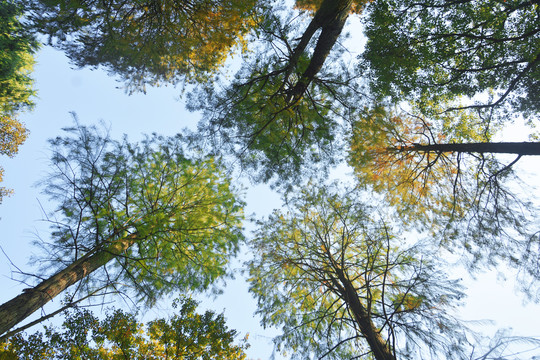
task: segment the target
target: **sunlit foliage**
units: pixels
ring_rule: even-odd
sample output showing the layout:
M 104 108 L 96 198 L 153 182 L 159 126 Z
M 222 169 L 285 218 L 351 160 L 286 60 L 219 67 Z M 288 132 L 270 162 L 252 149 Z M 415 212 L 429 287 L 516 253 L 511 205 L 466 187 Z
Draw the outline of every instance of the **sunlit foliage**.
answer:
M 246 359 L 244 351 L 248 346 L 245 340 L 235 345 L 236 331 L 227 328 L 223 314 L 218 315 L 211 311 L 200 314 L 195 312 L 197 304 L 193 299 L 183 299 L 173 307 L 180 307 L 170 318 L 151 321 L 146 326 L 138 321 L 134 315 L 120 310 L 110 311 L 102 321 L 88 310 L 78 309 L 68 312 L 60 330 L 53 327 L 47 327 L 44 333 L 38 332 L 27 336 L 18 335 L 0 344 L 0 359 L 7 360 L 88 359 L 103 360 L 124 359 L 137 360 L 163 359 L 174 360 L 212 360 L 217 359 L 240 360 Z
M 231 179 L 217 159 L 197 155 L 180 136 L 166 138 L 154 135 L 137 144 L 113 140 L 93 127 L 76 126 L 67 130 L 69 135 L 51 140 L 52 151 L 51 174 L 44 182 L 45 192 L 58 207 L 48 217 L 52 229 L 49 241 L 41 243 L 45 252 L 39 259 L 39 263 L 51 265 L 54 273 L 47 269 L 41 271 L 41 282 L 0 306 L 0 334 L 5 333 L 70 286 L 76 284 L 74 298 L 113 292 L 133 296 L 140 304 L 151 305 L 159 298 L 179 290 L 188 291 L 207 290 L 219 278 L 228 274 L 228 262 L 237 252 L 242 238 L 243 202 L 238 199 L 238 190 L 231 185 Z
M 225 274 L 228 259 L 237 252 L 241 237 L 242 202 L 237 199 L 236 191 L 224 169 L 216 159 L 193 156 L 189 158 L 185 142 L 181 136 L 165 138 L 154 135 L 138 144 L 114 141 L 91 128 L 77 127 L 68 130 L 73 136 L 59 137 L 51 141 L 53 152 L 52 164 L 56 169 L 46 183 L 45 192 L 60 204 L 52 217 L 52 243 L 48 246 L 55 268 L 67 265 L 84 255 L 130 235 L 135 237 L 134 244 L 112 263 L 101 281 L 110 282 L 114 273 L 122 284 L 130 284 L 145 301 L 152 302 L 155 298 L 179 288 L 205 289 L 217 278 Z
M 319 7 L 320 7 L 324 0 L 295 0 L 295 7 L 299 9 L 306 10 L 313 12 L 316 12 Z M 351 0 L 351 12 L 354 13 L 360 14 L 364 8 L 367 3 L 374 0 Z
M 30 75 L 32 71 L 34 62 L 33 55 L 37 48 L 37 42 L 25 26 L 20 20 L 23 12 L 22 6 L 17 2 L 1 0 L 0 5 L 0 155 L 6 155 L 12 158 L 17 152 L 19 147 L 26 139 L 28 132 L 24 125 L 20 123 L 17 117 L 20 111 L 31 108 L 34 104 L 32 98 L 35 94 L 33 87 L 33 81 Z M 0 186 L 0 204 L 3 197 L 11 193 L 8 189 Z M 0 166 L 0 181 L 1 183 L 4 169 Z
M 237 157 L 243 167 L 254 171 L 256 180 L 267 181 L 271 178 L 285 180 L 299 176 L 301 169 L 308 171 L 310 167 L 304 164 L 332 163 L 339 152 L 339 136 L 341 123 L 348 115 L 357 91 L 356 80 L 345 64 L 338 60 L 343 49 L 334 47 L 349 14 L 350 1 L 325 1 L 313 16 L 304 14 L 297 17 L 272 9 L 267 12 L 260 27 L 255 56 L 247 57 L 232 81 L 214 84 L 191 95 L 189 105 L 190 110 L 204 110 L 204 115 L 200 127 L 202 136 L 210 136 L 214 140 L 213 149 L 224 149 Z
M 429 230 L 436 241 L 454 251 L 461 249 L 466 252 L 465 263 L 473 268 L 483 268 L 503 262 L 523 271 L 524 289 L 534 301 L 540 297 L 537 286 L 531 286 L 539 276 L 537 253 L 540 249 L 534 219 L 535 208 L 523 194 L 517 194 L 515 189 L 523 186 L 511 168 L 522 155 L 515 154 L 508 160 L 490 152 L 475 151 L 474 146 L 462 151 L 444 151 L 436 146 L 443 144 L 462 144 L 486 143 L 491 139 L 492 133 L 485 128 L 486 120 L 474 112 L 461 110 L 459 114 L 442 112 L 436 107 L 428 116 L 414 108 L 410 113 L 402 110 L 379 107 L 364 110 L 353 126 L 350 138 L 349 162 L 360 185 L 378 192 L 396 209 L 400 217 L 420 230 Z
M 378 216 L 375 208 L 363 204 L 362 199 L 368 195 L 357 190 L 338 192 L 334 188 L 311 184 L 289 199 L 287 210 L 274 212 L 267 220 L 260 222 L 252 243 L 255 259 L 249 262 L 250 274 L 250 289 L 257 299 L 264 326 L 279 326 L 283 333 L 275 339 L 282 352 L 291 351 L 294 358 L 319 358 L 340 359 L 362 357 L 382 359 L 421 356 L 425 350 L 446 358 L 461 358 L 467 342 L 462 327 L 447 313 L 455 306 L 462 295 L 458 282 L 451 280 L 437 268 L 436 257 L 428 256 L 429 249 L 395 237 L 391 225 Z
M 103 66 L 112 73 L 120 75 L 130 91 L 145 91 L 145 85 L 174 84 L 184 81 L 191 82 L 205 81 L 218 71 L 232 51 L 244 47 L 247 34 L 257 22 L 257 0 L 202 0 L 180 1 L 171 0 L 123 1 L 109 1 L 105 2 L 93 0 L 70 1 L 58 0 L 36 1 L 33 19 L 36 27 L 42 32 L 49 35 L 53 44 L 64 50 L 77 66 Z

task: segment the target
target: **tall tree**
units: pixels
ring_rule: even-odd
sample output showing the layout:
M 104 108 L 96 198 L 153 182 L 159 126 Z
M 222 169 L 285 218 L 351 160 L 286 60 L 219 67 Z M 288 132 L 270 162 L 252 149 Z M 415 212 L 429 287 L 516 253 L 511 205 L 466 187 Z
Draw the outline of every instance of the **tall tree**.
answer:
M 32 97 L 35 93 L 33 89 L 33 81 L 30 75 L 34 63 L 33 54 L 37 49 L 38 44 L 26 26 L 19 20 L 24 10 L 19 2 L 0 0 L 0 155 L 6 155 L 12 157 L 16 154 L 20 145 L 25 141 L 28 132 L 24 125 L 19 122 L 17 116 L 20 111 L 31 108 L 33 104 Z M 0 204 L 3 197 L 10 194 L 10 190 L 0 186 Z M 0 166 L 0 183 L 4 170 Z
M 291 350 L 293 358 L 322 358 L 337 359 L 367 357 L 379 360 L 406 357 L 426 358 L 429 353 L 450 359 L 464 358 L 467 341 L 464 330 L 450 314 L 462 295 L 460 285 L 438 270 L 435 255 L 428 255 L 427 248 L 414 244 L 412 239 L 402 240 L 392 235 L 391 226 L 375 216 L 376 210 L 360 202 L 367 194 L 358 190 L 338 192 L 331 187 L 310 185 L 289 200 L 287 211 L 276 211 L 265 221 L 260 222 L 252 244 L 256 259 L 249 262 L 250 276 L 250 290 L 257 298 L 264 325 L 282 327 L 282 334 L 274 340 L 283 351 Z
M 326 0 L 315 3 L 316 9 L 313 14 L 305 12 L 298 14 L 273 8 L 266 12 L 260 28 L 255 56 L 245 61 L 233 80 L 222 87 L 214 85 L 206 87 L 190 98 L 190 109 L 203 110 L 205 115 L 201 127 L 213 136 L 217 147 L 223 146 L 238 157 L 242 165 L 258 171 L 257 179 L 267 181 L 274 176 L 286 179 L 298 175 L 304 163 L 319 163 L 323 160 L 333 160 L 335 140 L 339 133 L 340 121 L 347 116 L 358 91 L 356 82 L 345 64 L 336 63 L 342 50 L 336 43 L 352 10 L 359 11 L 366 1 Z
M 432 0 L 419 2 L 411 0 L 377 0 L 370 6 L 367 18 L 366 31 L 368 42 L 363 57 L 365 61 L 363 70 L 369 72 L 372 86 L 379 95 L 391 95 L 398 98 L 405 96 L 424 96 L 437 102 L 441 98 L 459 95 L 470 97 L 494 90 L 494 98 L 472 106 L 477 108 L 496 107 L 505 104 L 512 110 L 509 115 L 518 112 L 525 115 L 531 115 L 533 120 L 540 109 L 540 36 L 540 14 L 537 1 L 506 0 L 456 1 Z
M 52 226 L 51 243 L 45 243 L 45 249 L 49 251 L 51 264 L 57 272 L 16 297 L 0 306 L 0 334 L 4 333 L 72 285 L 76 284 L 75 293 L 91 293 L 100 288 L 121 292 L 132 289 L 139 302 L 151 304 L 159 297 L 177 290 L 205 290 L 218 278 L 226 274 L 228 259 L 237 252 L 241 235 L 242 204 L 218 160 L 209 158 L 188 157 L 182 137 L 164 138 L 156 136 L 147 138 L 140 145 L 114 141 L 98 133 L 95 128 L 77 127 L 68 130 L 72 136 L 58 137 L 50 142 L 53 148 L 52 165 L 55 170 L 44 184 L 46 193 L 60 204 L 50 218 Z
M 245 341 L 235 344 L 236 331 L 227 328 L 223 314 L 218 315 L 211 311 L 200 314 L 196 313 L 197 303 L 191 299 L 183 299 L 172 306 L 179 307 L 170 318 L 151 321 L 146 326 L 136 320 L 135 315 L 118 310 L 109 313 L 101 321 L 88 310 L 78 309 L 67 313 L 61 332 L 53 327 L 47 327 L 44 334 L 38 332 L 28 336 L 18 335 L 0 345 L 0 357 L 4 360 L 30 359 L 34 360 L 59 359 L 94 359 L 98 360 L 128 359 L 132 360 L 167 359 L 175 360 L 190 359 L 207 360 L 216 359 L 245 360 L 244 350 L 249 346 Z
M 53 0 L 35 0 L 32 18 L 35 28 L 50 36 L 50 42 L 65 51 L 71 60 L 78 66 L 105 66 L 111 73 L 120 75 L 130 91 L 145 91 L 145 85 L 174 84 L 183 81 L 205 81 L 219 70 L 234 48 L 244 46 L 246 35 L 258 21 L 256 8 L 259 0 L 193 0 L 180 2 L 172 0 L 122 1 L 107 1 L 87 0 L 75 1 Z
M 354 169 L 360 184 L 383 194 L 391 205 L 395 206 L 400 216 L 423 229 L 429 229 L 442 245 L 452 248 L 461 246 L 471 255 L 467 260 L 468 265 L 475 267 L 479 265 L 494 264 L 502 260 L 523 271 L 524 279 L 539 279 L 537 255 L 540 250 L 536 234 L 538 230 L 533 221 L 535 209 L 523 195 L 516 191 L 519 180 L 511 169 L 522 156 L 539 154 L 540 144 L 536 142 L 514 143 L 495 143 L 490 141 L 492 134 L 482 131 L 487 120 L 470 111 L 462 111 L 458 114 L 441 112 L 436 108 L 429 118 L 416 110 L 409 112 L 379 108 L 365 110 L 353 125 L 350 139 L 349 163 Z M 537 286 L 529 286 L 528 281 L 525 286 L 532 299 L 538 299 Z M 509 160 L 502 158 L 498 154 L 508 154 L 513 157 Z

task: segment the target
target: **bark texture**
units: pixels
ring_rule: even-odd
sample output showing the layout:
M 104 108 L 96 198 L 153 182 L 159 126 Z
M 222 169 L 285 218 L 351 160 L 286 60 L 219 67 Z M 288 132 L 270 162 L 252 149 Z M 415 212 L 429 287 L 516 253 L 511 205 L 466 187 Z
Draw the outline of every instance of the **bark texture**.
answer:
M 307 88 L 324 64 L 330 52 L 342 31 L 351 10 L 352 0 L 324 0 L 320 7 L 315 14 L 294 51 L 290 61 L 290 67 L 296 66 L 301 54 L 304 52 L 310 40 L 318 29 L 322 29 L 308 67 L 292 90 L 293 102 L 299 99 L 303 95 Z
M 515 154 L 524 156 L 529 155 L 540 155 L 540 142 L 492 142 L 488 143 L 459 143 L 437 144 L 421 145 L 423 144 L 415 144 L 394 149 L 401 152 L 409 151 L 410 152 L 449 152 L 472 153 L 496 153 Z
M 372 321 L 369 312 L 359 298 L 357 292 L 352 284 L 342 270 L 338 270 L 338 279 L 333 279 L 334 285 L 339 291 L 343 299 L 347 304 L 353 315 L 355 321 L 359 327 L 362 334 L 366 340 L 376 360 L 396 360 L 396 358 L 390 347 L 380 334 L 380 333 Z
M 131 246 L 134 242 L 137 235 L 133 234 L 125 238 L 114 241 L 110 246 L 87 254 L 52 276 L 31 289 L 25 289 L 21 294 L 1 305 L 0 306 L 0 335 L 4 334 L 16 325 L 32 314 L 70 286 L 74 284 L 88 276 L 93 272 L 106 264 L 111 260 Z

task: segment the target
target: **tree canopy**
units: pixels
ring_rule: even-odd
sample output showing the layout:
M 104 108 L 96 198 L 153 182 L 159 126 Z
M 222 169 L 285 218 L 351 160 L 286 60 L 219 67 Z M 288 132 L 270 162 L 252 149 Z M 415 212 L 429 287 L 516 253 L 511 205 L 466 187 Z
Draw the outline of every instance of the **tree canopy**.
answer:
M 23 7 L 17 2 L 2 0 L 0 4 L 0 155 L 6 155 L 12 158 L 17 152 L 19 147 L 26 139 L 28 132 L 24 125 L 17 118 L 18 113 L 23 110 L 31 108 L 34 104 L 32 98 L 35 94 L 33 87 L 33 81 L 30 76 L 34 62 L 33 54 L 37 50 L 38 44 L 28 27 L 21 22 L 20 18 L 23 14 Z M 0 204 L 3 197 L 12 193 L 7 189 L 0 186 Z M 2 179 L 4 170 L 0 166 L 0 183 Z
M 258 23 L 257 12 L 258 0 L 195 0 L 179 2 L 154 0 L 142 1 L 101 1 L 87 0 L 79 1 L 46 0 L 34 2 L 32 17 L 35 28 L 51 37 L 49 42 L 64 50 L 77 66 L 103 66 L 112 73 L 120 76 L 130 91 L 144 91 L 145 85 L 174 84 L 183 81 L 204 81 L 216 73 L 235 48 L 244 46 L 247 33 Z
M 242 360 L 246 357 L 244 351 L 249 345 L 244 341 L 235 344 L 237 332 L 227 328 L 223 314 L 216 314 L 210 310 L 202 314 L 195 313 L 197 303 L 191 299 L 185 298 L 174 303 L 173 307 L 179 307 L 171 317 L 151 321 L 145 325 L 137 321 L 135 315 L 118 310 L 111 311 L 101 320 L 88 310 L 77 308 L 68 312 L 59 332 L 55 327 L 46 327 L 44 333 L 37 332 L 28 336 L 18 335 L 0 344 L 0 358 L 5 360 L 88 359 L 111 360 L 116 359 L 145 360 L 156 359 L 195 360 L 227 359 L 232 360 Z
M 452 113 L 435 110 L 430 116 L 426 116 L 417 110 L 409 111 L 379 107 L 371 109 L 366 108 L 361 116 L 353 124 L 350 136 L 349 164 L 353 169 L 359 185 L 382 194 L 391 206 L 395 208 L 399 217 L 405 219 L 419 230 L 428 230 L 433 238 L 445 247 L 454 251 L 459 248 L 466 253 L 465 263 L 473 269 L 481 269 L 501 262 L 519 269 L 525 281 L 523 287 L 531 299 L 538 299 L 538 286 L 531 286 L 539 276 L 536 255 L 539 249 L 536 238 L 537 228 L 534 224 L 535 208 L 523 194 L 516 191 L 517 185 L 524 186 L 511 167 L 523 156 L 535 153 L 540 147 L 540 143 L 499 143 L 489 142 L 493 135 L 483 129 L 484 119 L 475 112 L 466 110 Z M 497 155 L 503 151 L 512 155 L 512 159 L 504 159 Z
M 333 163 L 338 153 L 341 123 L 349 116 L 351 103 L 357 99 L 357 86 L 355 77 L 339 59 L 343 49 L 335 46 L 341 34 L 352 9 L 352 1 L 326 1 L 321 2 L 314 14 L 303 12 L 296 14 L 273 8 L 264 14 L 254 47 L 256 55 L 245 59 L 240 69 L 231 81 L 208 86 L 195 92 L 188 103 L 190 109 L 204 111 L 204 120 L 200 125 L 200 129 L 214 138 L 216 145 L 235 155 L 244 167 L 256 173 L 255 178 L 260 181 L 287 180 L 297 177 L 303 171 L 308 171 L 310 167 L 305 164 L 324 164 Z
M 367 357 L 379 360 L 406 357 L 424 358 L 429 354 L 449 358 L 464 358 L 467 341 L 464 328 L 449 314 L 463 295 L 458 281 L 450 279 L 440 269 L 433 256 L 430 260 L 428 248 L 415 244 L 413 239 L 401 239 L 393 234 L 392 225 L 383 218 L 377 218 L 375 208 L 360 201 L 367 195 L 360 190 L 338 191 L 334 188 L 312 184 L 289 198 L 287 211 L 275 211 L 267 220 L 260 222 L 252 244 L 255 259 L 248 263 L 250 271 L 250 289 L 258 301 L 260 314 L 265 325 L 281 327 L 283 333 L 275 340 L 284 353 L 290 349 L 293 358 L 324 358 L 335 359 Z
M 50 257 L 48 261 L 57 272 L 17 297 L 0 306 L 0 334 L 5 332 L 71 285 L 77 284 L 76 292 L 90 294 L 103 289 L 134 294 L 138 302 L 151 304 L 157 299 L 176 290 L 206 290 L 217 279 L 227 274 L 227 261 L 237 253 L 242 234 L 243 204 L 239 199 L 229 177 L 216 159 L 189 157 L 182 137 L 163 138 L 155 135 L 138 144 L 131 144 L 126 140 L 119 142 L 99 133 L 96 128 L 76 127 L 67 130 L 70 135 L 52 140 L 53 153 L 51 166 L 54 170 L 45 184 L 45 192 L 60 205 L 50 217 L 52 229 L 51 239 L 44 244 Z
M 464 96 L 471 97 L 492 92 L 492 98 L 476 106 L 481 108 L 507 105 L 511 110 L 510 114 L 516 111 L 534 118 L 540 109 L 540 71 L 539 62 L 540 48 L 538 3 L 534 1 L 453 1 L 431 0 L 421 2 L 411 1 L 377 0 L 371 4 L 367 15 L 366 34 L 368 40 L 363 59 L 363 70 L 369 73 L 370 83 L 375 92 L 383 96 L 391 95 L 399 100 L 409 96 L 424 97 L 436 102 L 447 97 Z

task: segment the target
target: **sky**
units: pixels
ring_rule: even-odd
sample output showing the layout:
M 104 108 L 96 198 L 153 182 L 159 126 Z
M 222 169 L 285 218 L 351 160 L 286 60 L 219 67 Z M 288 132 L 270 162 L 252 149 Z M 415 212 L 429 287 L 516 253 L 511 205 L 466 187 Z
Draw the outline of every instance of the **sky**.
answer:
M 156 132 L 167 136 L 180 132 L 183 128 L 196 126 L 199 115 L 185 111 L 179 90 L 173 87 L 151 88 L 144 94 L 127 95 L 113 77 L 101 70 L 73 69 L 66 58 L 61 52 L 45 47 L 38 53 L 34 76 L 38 93 L 35 110 L 24 114 L 20 117 L 31 133 L 15 159 L 1 158 L 5 173 L 4 186 L 14 189 L 14 194 L 4 200 L 0 207 L 0 245 L 5 254 L 0 254 L 0 303 L 7 301 L 18 294 L 25 286 L 10 279 L 15 267 L 9 263 L 8 258 L 23 271 L 31 272 L 33 268 L 28 262 L 31 255 L 39 250 L 30 244 L 39 237 L 46 239 L 48 228 L 41 209 L 51 209 L 52 205 L 35 184 L 48 172 L 48 139 L 62 134 L 62 128 L 73 125 L 72 112 L 76 113 L 81 124 L 90 125 L 102 121 L 111 127 L 112 138 L 120 138 L 125 132 L 132 141 L 140 139 L 142 134 Z M 458 314 L 463 318 L 471 321 L 489 319 L 496 321 L 496 327 L 513 327 L 513 335 L 540 336 L 540 306 L 526 302 L 522 295 L 515 291 L 511 272 L 499 268 L 510 279 L 503 283 L 494 271 L 479 275 L 476 281 L 467 278 L 467 274 L 454 274 L 465 277 L 469 289 L 467 304 Z M 233 281 L 228 281 L 223 295 L 216 298 L 203 296 L 199 297 L 203 302 L 199 310 L 210 309 L 220 312 L 224 311 L 228 326 L 239 331 L 242 338 L 248 332 L 251 347 L 247 352 L 250 359 L 270 359 L 272 354 L 271 338 L 277 334 L 276 329 L 263 329 L 255 315 L 256 303 L 250 296 L 245 283 L 240 275 Z M 255 213 L 259 216 L 267 215 L 281 204 L 280 197 L 266 186 L 258 185 L 249 189 L 246 194 L 247 204 L 246 214 Z M 535 173 L 540 167 L 540 159 L 524 159 L 519 166 L 532 173 L 527 180 L 530 184 L 540 183 L 540 179 Z M 166 315 L 171 303 L 162 303 L 158 308 L 146 314 L 147 319 Z M 521 140 L 519 131 L 513 135 L 506 133 L 506 140 Z M 235 268 L 241 268 L 241 259 L 232 263 Z M 493 332 L 494 326 L 485 330 Z M 123 306 L 121 302 L 114 306 Z M 56 306 L 60 299 L 55 299 Z

